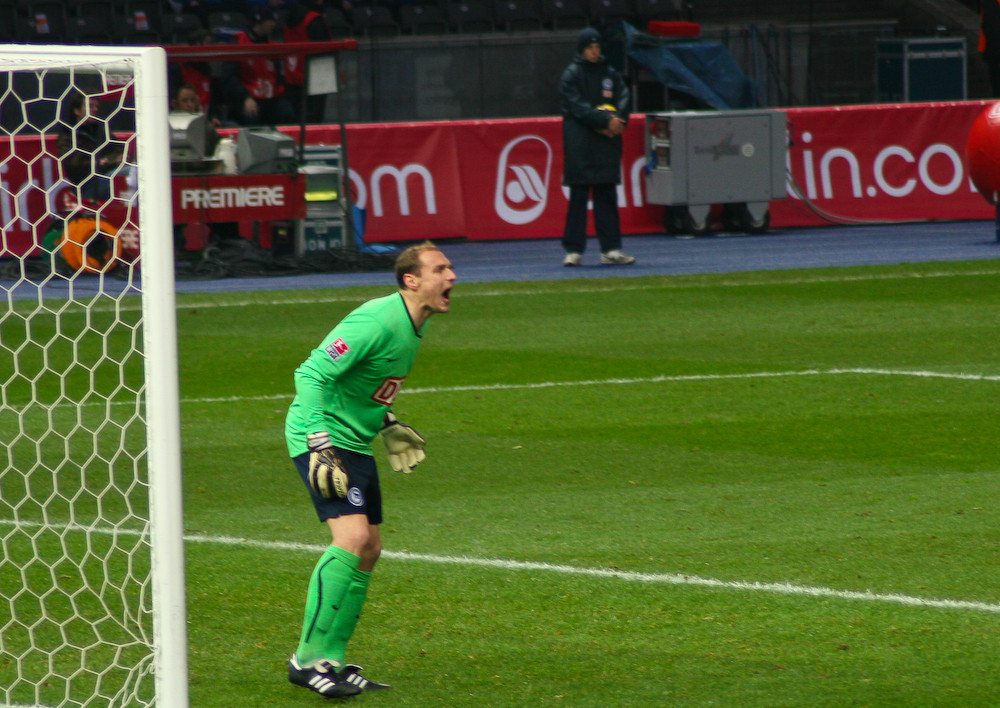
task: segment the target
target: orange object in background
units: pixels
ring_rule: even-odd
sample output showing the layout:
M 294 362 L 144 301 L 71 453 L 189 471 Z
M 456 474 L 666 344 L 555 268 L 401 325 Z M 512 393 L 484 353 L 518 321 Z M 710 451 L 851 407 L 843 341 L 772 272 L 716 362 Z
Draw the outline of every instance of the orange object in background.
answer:
M 79 217 L 73 219 L 66 224 L 63 236 L 57 244 L 58 253 L 70 269 L 76 272 L 95 273 L 109 272 L 117 266 L 122 256 L 122 244 L 116 236 L 116 228 L 106 221 L 88 217 Z

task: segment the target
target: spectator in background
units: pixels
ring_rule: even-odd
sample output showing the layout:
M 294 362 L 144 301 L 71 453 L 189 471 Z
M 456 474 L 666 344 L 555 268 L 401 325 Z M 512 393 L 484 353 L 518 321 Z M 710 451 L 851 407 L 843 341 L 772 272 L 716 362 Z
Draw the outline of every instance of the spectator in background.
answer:
M 183 83 L 174 88 L 170 104 L 171 110 L 188 113 L 204 113 L 195 87 L 189 84 Z M 221 139 L 220 135 L 212 123 L 208 121 L 205 144 L 205 154 L 209 156 L 213 155 Z
M 563 266 L 579 266 L 586 246 L 587 210 L 588 200 L 592 198 L 595 228 L 601 251 L 600 262 L 605 265 L 628 265 L 635 262 L 635 258 L 621 252 L 621 235 L 617 199 L 617 187 L 621 182 L 622 136 L 626 126 L 630 103 L 630 93 L 621 75 L 607 63 L 601 53 L 601 36 L 594 28 L 586 28 L 578 34 L 576 57 L 562 73 L 559 90 L 561 100 L 564 158 L 563 184 L 569 188 L 569 201 L 562 244 L 566 252 Z
M 204 112 L 210 124 L 217 128 L 224 125 L 218 98 L 221 94 L 221 88 L 209 62 L 197 59 L 183 62 L 172 62 L 168 63 L 169 85 L 174 88 L 171 94 L 173 99 L 177 99 L 177 91 L 180 86 L 187 85 L 195 92 L 197 104 L 196 112 Z M 213 43 L 212 33 L 204 29 L 197 29 L 187 37 L 186 42 L 189 46 L 209 45 Z M 172 105 L 175 110 L 193 110 L 186 108 L 179 108 Z
M 297 122 L 296 112 L 285 95 L 285 87 L 279 58 L 263 55 L 259 57 L 230 62 L 225 65 L 222 82 L 228 106 L 228 118 L 242 125 L 272 125 L 289 124 Z M 273 10 L 263 7 L 255 9 L 248 29 L 235 35 L 236 43 L 248 48 L 272 43 L 270 38 L 276 27 L 276 16 Z
M 324 0 L 300 0 L 289 12 L 284 30 L 284 42 L 333 41 L 332 33 L 322 13 L 325 5 Z M 307 57 L 303 55 L 293 55 L 286 58 L 284 68 L 287 95 L 293 107 L 297 110 L 302 106 L 303 97 L 305 101 L 305 117 L 307 123 L 319 123 L 323 122 L 327 95 L 304 96 L 307 91 L 305 83 Z
M 60 122 L 56 145 L 61 158 L 62 177 L 79 189 L 79 198 L 102 202 L 111 199 L 113 180 L 123 161 L 123 144 L 114 142 L 109 125 L 100 115 L 100 105 L 97 97 L 88 97 L 78 92 L 71 95 L 66 105 L 64 115 Z
M 979 36 L 978 49 L 987 67 L 991 85 L 991 96 L 1000 98 L 1000 0 L 980 0 L 981 30 Z
M 201 113 L 202 109 L 196 89 L 191 85 L 182 83 L 174 89 L 171 100 L 171 111 L 179 111 L 187 113 Z M 206 224 L 209 231 L 209 245 L 217 245 L 237 241 L 241 238 L 238 222 L 214 222 Z M 174 224 L 174 242 L 175 256 L 182 257 L 186 249 L 185 224 Z M 213 155 L 221 139 L 220 135 L 209 122 L 206 133 L 205 155 L 209 156 Z

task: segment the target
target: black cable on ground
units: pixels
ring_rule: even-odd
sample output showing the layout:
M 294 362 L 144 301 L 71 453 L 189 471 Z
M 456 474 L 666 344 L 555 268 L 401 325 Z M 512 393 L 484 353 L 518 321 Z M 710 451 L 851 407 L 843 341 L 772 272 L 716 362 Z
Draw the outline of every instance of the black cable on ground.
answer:
M 175 269 L 176 280 L 219 279 L 229 277 L 273 277 L 316 273 L 361 272 L 392 270 L 396 259 L 396 251 L 380 253 L 340 249 L 313 252 L 302 256 L 289 255 L 275 256 L 268 251 L 246 240 L 240 240 L 207 247 L 201 252 L 191 254 L 191 258 L 177 261 Z
M 274 277 L 323 273 L 392 271 L 399 251 L 393 249 L 382 252 L 335 249 L 314 252 L 301 256 L 290 255 L 276 256 L 249 241 L 240 239 L 217 246 L 209 246 L 199 252 L 191 252 L 189 256 L 175 261 L 175 280 L 211 280 L 235 277 Z M 76 275 L 61 269 L 54 273 L 51 257 L 31 257 L 26 258 L 0 259 L 0 281 L 26 281 L 39 283 L 54 277 L 58 280 L 70 280 Z M 106 277 L 125 279 L 131 276 L 126 268 L 116 268 L 108 271 Z
M 825 220 L 838 225 L 898 225 L 914 223 L 927 223 L 928 219 L 881 220 L 877 219 L 860 219 L 835 215 L 814 204 L 806 195 L 790 171 L 786 171 L 786 178 L 794 193 L 812 213 Z

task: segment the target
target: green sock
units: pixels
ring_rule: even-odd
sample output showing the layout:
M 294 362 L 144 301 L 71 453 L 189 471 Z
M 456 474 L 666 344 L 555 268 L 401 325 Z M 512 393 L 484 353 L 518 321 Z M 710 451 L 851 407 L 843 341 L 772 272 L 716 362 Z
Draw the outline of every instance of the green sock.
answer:
M 340 609 L 334 618 L 329 631 L 326 635 L 325 656 L 344 664 L 347 645 L 353 634 L 360 617 L 367 593 L 371 577 L 371 572 L 355 569 L 352 574 L 351 581 L 343 598 Z
M 314 569 L 309 585 L 303 627 L 297 654 L 299 662 L 305 664 L 320 658 L 327 658 L 343 662 L 343 656 L 329 656 L 326 652 L 328 637 L 352 585 L 360 558 L 354 554 L 335 546 L 330 546 L 322 556 Z

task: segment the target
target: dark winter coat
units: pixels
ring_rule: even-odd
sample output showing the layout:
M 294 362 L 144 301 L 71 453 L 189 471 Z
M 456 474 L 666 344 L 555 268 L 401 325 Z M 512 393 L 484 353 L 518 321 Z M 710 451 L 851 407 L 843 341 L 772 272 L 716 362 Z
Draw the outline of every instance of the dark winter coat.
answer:
M 122 154 L 121 144 L 113 141 L 109 127 L 105 121 L 99 120 L 81 122 L 73 128 L 68 127 L 70 118 L 64 120 L 57 137 L 57 151 L 61 157 L 62 175 L 70 183 L 75 186 L 84 186 L 87 181 L 93 178 L 95 169 L 100 174 L 111 172 L 116 168 Z M 105 167 L 100 166 L 101 157 L 110 160 L 111 164 Z
M 630 108 L 630 92 L 621 75 L 606 63 L 603 57 L 597 62 L 589 62 L 578 55 L 563 73 L 560 82 L 561 110 L 563 117 L 564 185 L 585 184 L 619 184 L 621 178 L 622 136 L 610 137 L 597 132 L 607 127 L 611 116 L 607 112 L 597 110 L 597 106 L 608 104 L 615 106 L 618 116 L 627 121 Z

